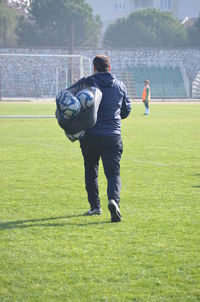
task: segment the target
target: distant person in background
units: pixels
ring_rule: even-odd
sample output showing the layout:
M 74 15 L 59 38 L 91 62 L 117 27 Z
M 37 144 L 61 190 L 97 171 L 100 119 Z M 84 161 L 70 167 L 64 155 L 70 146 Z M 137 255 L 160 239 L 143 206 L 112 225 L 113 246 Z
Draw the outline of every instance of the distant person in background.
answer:
M 145 108 L 145 113 L 143 114 L 148 115 L 149 115 L 149 104 L 151 97 L 149 82 L 149 80 L 145 80 L 144 83 L 144 87 L 142 96 L 142 100 L 144 104 Z

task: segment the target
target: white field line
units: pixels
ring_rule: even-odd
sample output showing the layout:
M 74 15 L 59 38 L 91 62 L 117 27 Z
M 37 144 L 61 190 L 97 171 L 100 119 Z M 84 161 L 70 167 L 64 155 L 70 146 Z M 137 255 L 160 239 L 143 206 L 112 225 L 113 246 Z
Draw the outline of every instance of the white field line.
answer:
M 144 160 L 140 160 L 132 158 L 129 158 L 127 157 L 122 159 L 125 161 L 132 161 L 139 164 L 144 164 L 157 166 L 164 167 L 178 166 L 182 166 L 182 164 L 170 164 L 158 162 Z
M 145 160 L 141 160 L 133 159 L 134 162 L 144 164 L 149 164 L 159 166 L 171 166 L 171 165 L 163 163 L 150 161 Z
M 172 163 L 170 164 L 157 162 L 151 161 L 142 160 L 132 159 L 133 162 L 140 164 L 144 164 L 156 166 L 163 167 L 179 167 L 181 166 L 183 168 L 188 168 L 195 167 L 196 169 L 197 165 L 196 164 L 194 165 L 185 165 L 182 163 L 178 164 L 180 163 Z M 129 159 L 123 159 L 126 160 L 131 160 Z
M 22 103 L 26 102 L 37 103 L 42 103 L 55 102 L 55 97 L 38 98 L 30 97 L 15 97 L 11 98 L 7 97 L 3 97 L 0 99 L 0 103 L 4 102 L 5 103 L 11 102 Z M 151 104 L 175 104 L 173 105 L 182 104 L 200 104 L 200 99 L 151 99 Z M 131 102 L 135 104 L 142 104 L 142 103 L 141 99 L 137 99 L 133 98 L 135 99 L 131 99 Z
M 21 119 L 28 118 L 32 119 L 39 118 L 55 118 L 55 116 L 0 116 L 0 119 Z

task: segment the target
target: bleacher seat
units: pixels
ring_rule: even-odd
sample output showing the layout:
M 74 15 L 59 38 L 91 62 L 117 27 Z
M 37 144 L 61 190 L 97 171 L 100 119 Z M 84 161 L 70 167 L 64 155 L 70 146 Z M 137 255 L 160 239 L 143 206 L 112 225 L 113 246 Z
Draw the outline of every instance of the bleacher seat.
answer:
M 123 77 L 121 73 L 121 78 L 125 83 L 129 87 L 133 86 L 134 87 L 130 93 L 130 97 L 141 98 L 142 90 L 143 90 L 144 80 L 147 79 L 150 81 L 151 90 L 151 94 L 152 98 L 187 98 L 187 93 L 185 87 L 183 78 L 179 67 L 162 67 L 154 66 L 148 67 L 143 65 L 135 67 L 128 67 L 125 71 L 124 69 L 124 74 L 129 74 L 129 77 Z

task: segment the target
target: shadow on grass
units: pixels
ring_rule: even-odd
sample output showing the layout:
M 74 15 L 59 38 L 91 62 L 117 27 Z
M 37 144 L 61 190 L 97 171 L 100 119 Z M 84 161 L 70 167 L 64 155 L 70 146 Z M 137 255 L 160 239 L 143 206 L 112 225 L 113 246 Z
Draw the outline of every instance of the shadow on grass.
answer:
M 79 223 L 75 222 L 74 223 L 66 221 L 64 222 L 50 223 L 46 223 L 44 222 L 51 221 L 62 219 L 67 219 L 79 217 L 89 217 L 82 214 L 78 214 L 80 215 L 70 215 L 55 217 L 43 218 L 39 219 L 21 220 L 12 221 L 4 222 L 0 222 L 0 231 L 4 230 L 13 229 L 18 229 L 36 227 L 61 227 L 71 225 L 69 226 L 85 227 L 83 226 L 97 225 L 110 223 L 110 221 L 95 221 L 83 223 Z
M 193 185 L 195 186 L 191 186 L 194 188 L 200 188 L 200 185 Z M 193 174 L 193 176 L 198 177 L 200 177 L 200 174 L 196 173 L 198 174 Z

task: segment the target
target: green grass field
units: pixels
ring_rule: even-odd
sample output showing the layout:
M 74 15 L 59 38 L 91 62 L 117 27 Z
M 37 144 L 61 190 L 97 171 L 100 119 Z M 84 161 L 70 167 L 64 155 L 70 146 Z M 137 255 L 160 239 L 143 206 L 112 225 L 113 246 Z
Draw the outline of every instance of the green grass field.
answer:
M 121 302 L 125 301 L 150 302 L 190 302 L 200 301 L 200 124 L 200 104 L 152 104 L 150 117 L 143 116 L 143 104 L 134 104 L 131 116 L 122 122 L 124 150 L 121 166 L 122 187 L 121 200 L 122 222 L 116 224 L 110 223 L 106 194 L 106 182 L 101 164 L 99 186 L 103 215 L 96 217 L 85 217 L 81 214 L 88 209 L 88 205 L 84 185 L 84 175 L 83 162 L 78 142 L 72 143 L 66 139 L 55 119 L 0 119 L 0 301 L 18 302 L 69 301 L 87 301 Z M 55 103 L 39 104 L 35 103 L 0 103 L 0 115 L 54 115 Z

